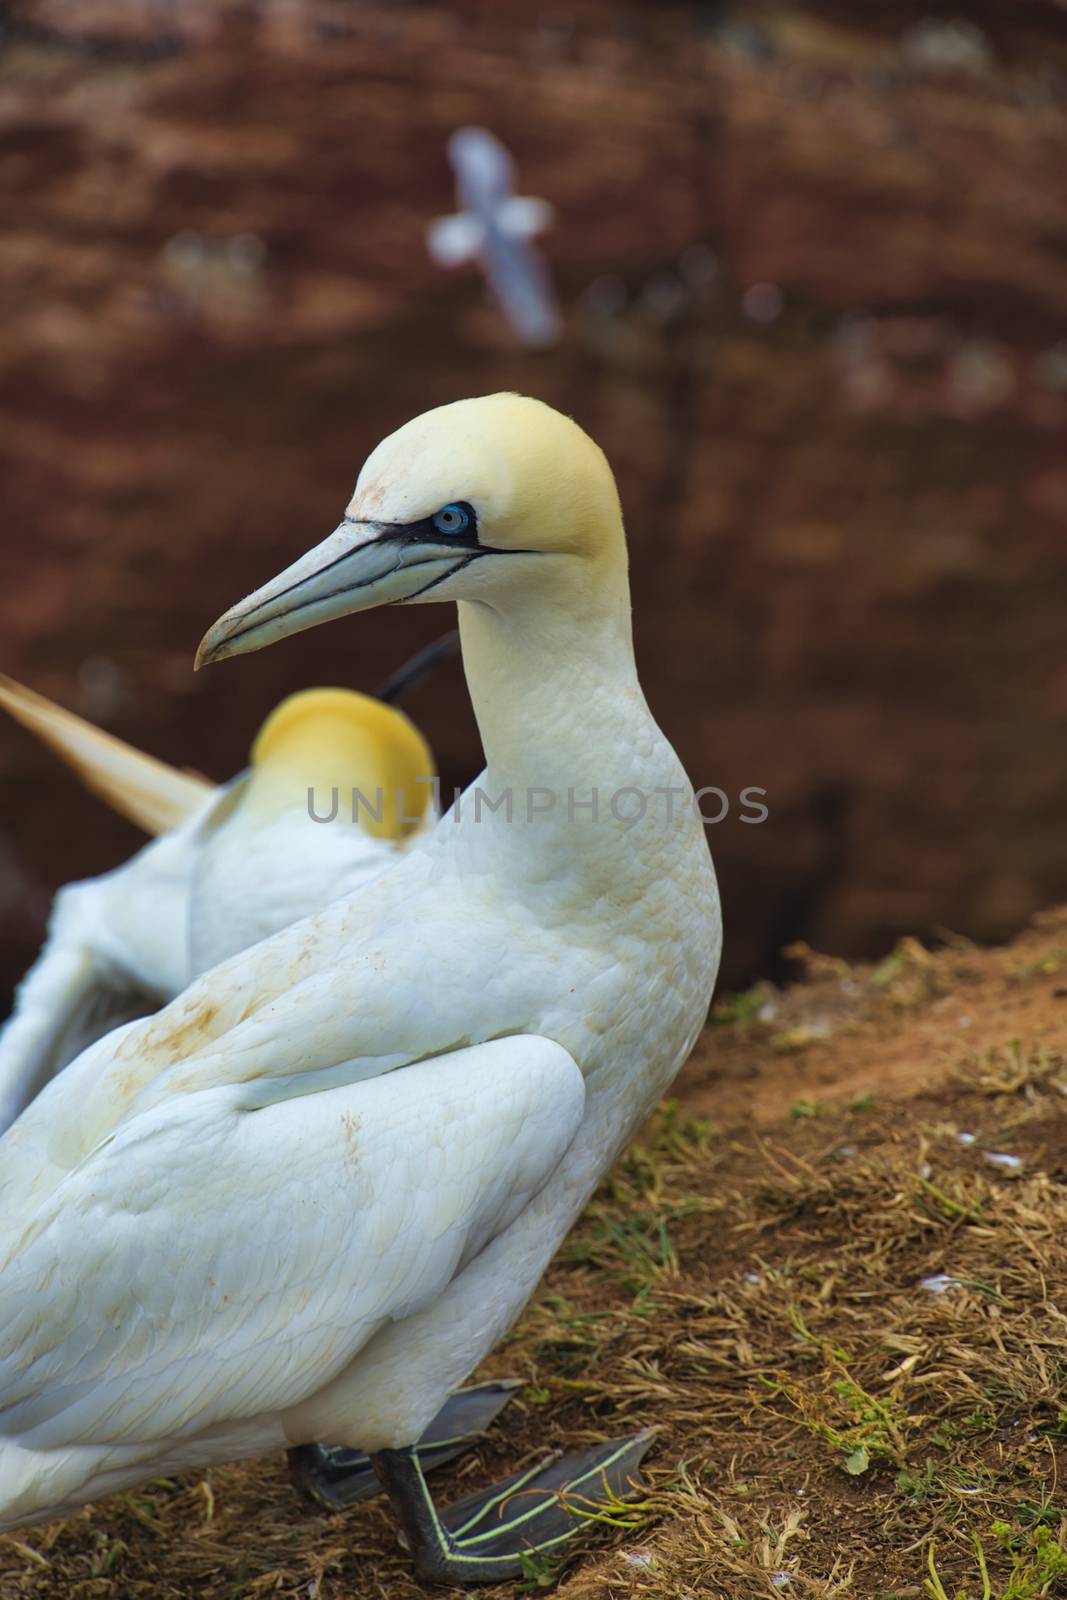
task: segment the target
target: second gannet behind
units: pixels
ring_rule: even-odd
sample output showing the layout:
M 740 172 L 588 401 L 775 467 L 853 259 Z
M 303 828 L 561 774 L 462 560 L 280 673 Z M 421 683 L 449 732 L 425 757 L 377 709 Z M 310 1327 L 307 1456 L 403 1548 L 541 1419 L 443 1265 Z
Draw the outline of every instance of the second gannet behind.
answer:
M 432 817 L 434 760 L 425 739 L 406 715 L 376 698 L 341 689 L 311 689 L 291 695 L 270 714 L 255 741 L 248 770 L 221 788 L 153 759 L 9 679 L 0 678 L 0 704 L 73 766 L 88 787 L 141 826 L 160 835 L 121 866 L 98 877 L 67 885 L 56 896 L 43 949 L 17 989 L 12 1016 L 0 1031 L 0 1135 L 42 1087 L 88 1045 L 125 1021 L 156 1011 L 208 968 L 369 880 L 392 863 Z
M 434 817 L 435 763 L 426 739 L 404 713 L 369 696 L 342 689 L 311 689 L 289 696 L 270 714 L 253 744 L 250 767 L 200 825 L 190 883 L 190 978 L 363 884 L 392 863 Z
M 556 1499 L 560 1468 L 524 1475 L 522 1495 L 491 1492 L 441 1514 L 428 1493 L 414 1443 L 444 1401 L 514 1322 L 594 1187 L 685 1061 L 706 1018 L 721 944 L 718 901 L 708 849 L 685 773 L 644 702 L 633 661 L 625 545 L 617 493 L 603 454 L 571 421 L 535 401 L 500 394 L 437 409 L 402 428 L 371 454 L 336 533 L 220 620 L 201 646 L 204 660 L 240 654 L 327 619 L 389 602 L 458 600 L 465 669 L 487 757 L 486 771 L 423 845 L 374 882 L 215 968 L 149 1023 L 134 1023 L 90 1049 L 45 1089 L 0 1146 L 0 1527 L 42 1518 L 146 1477 L 320 1439 L 372 1453 L 423 1577 L 457 1584 L 518 1575 L 529 1550 L 553 1550 L 584 1524 Z M 648 1443 L 645 1435 L 589 1452 L 565 1469 L 593 1499 L 602 1475 L 616 1489 Z

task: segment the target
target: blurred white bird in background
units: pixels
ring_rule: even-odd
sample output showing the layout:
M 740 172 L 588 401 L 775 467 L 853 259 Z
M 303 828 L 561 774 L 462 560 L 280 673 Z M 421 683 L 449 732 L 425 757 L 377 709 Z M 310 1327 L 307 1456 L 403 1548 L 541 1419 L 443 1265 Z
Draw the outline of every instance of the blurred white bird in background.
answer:
M 463 127 L 450 136 L 447 149 L 455 175 L 459 213 L 433 221 L 426 235 L 431 256 L 438 265 L 449 268 L 471 261 L 479 262 L 492 294 L 505 317 L 523 342 L 542 348 L 553 344 L 561 337 L 562 325 L 547 264 L 531 242 L 552 223 L 553 211 L 547 201 L 515 194 L 516 168 L 512 157 L 492 133 L 480 127 Z
M 601 452 L 575 424 L 535 400 L 498 395 L 443 407 L 407 424 L 371 454 L 338 530 L 213 625 L 200 648 L 206 662 L 259 648 L 322 621 L 391 602 L 458 601 L 465 667 L 488 769 L 424 842 L 367 885 L 209 971 L 153 1019 L 129 1023 L 89 1049 L 44 1088 L 0 1142 L 0 1528 L 39 1520 L 143 1479 L 289 1446 L 302 1476 L 329 1500 L 316 1438 L 370 1453 L 423 1578 L 456 1584 L 520 1576 L 531 1552 L 552 1551 L 588 1527 L 591 1505 L 625 1492 L 650 1439 L 647 1431 L 564 1458 L 439 1513 L 429 1496 L 415 1441 L 516 1318 L 600 1179 L 673 1079 L 705 1023 L 721 947 L 718 899 L 707 843 L 685 773 L 644 702 L 633 658 L 625 540 L 614 479 Z

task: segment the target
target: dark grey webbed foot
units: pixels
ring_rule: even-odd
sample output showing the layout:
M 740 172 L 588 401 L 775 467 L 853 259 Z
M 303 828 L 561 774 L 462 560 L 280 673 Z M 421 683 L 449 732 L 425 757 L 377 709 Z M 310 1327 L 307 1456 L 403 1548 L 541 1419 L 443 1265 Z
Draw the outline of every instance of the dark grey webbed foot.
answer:
M 475 1447 L 521 1385 L 519 1380 L 507 1379 L 466 1387 L 452 1395 L 419 1440 L 417 1450 L 422 1469 L 427 1473 Z M 318 1503 L 333 1509 L 342 1509 L 383 1491 L 369 1456 L 356 1450 L 314 1444 L 294 1448 L 288 1452 L 291 1475 L 300 1491 Z
M 523 1575 L 531 1557 L 559 1555 L 567 1544 L 596 1526 L 598 1508 L 608 1508 L 640 1491 L 636 1472 L 653 1439 L 653 1430 L 540 1463 L 526 1472 L 438 1512 L 427 1489 L 416 1451 L 384 1451 L 372 1458 L 379 1478 L 386 1488 L 421 1579 L 454 1585 L 505 1580 Z

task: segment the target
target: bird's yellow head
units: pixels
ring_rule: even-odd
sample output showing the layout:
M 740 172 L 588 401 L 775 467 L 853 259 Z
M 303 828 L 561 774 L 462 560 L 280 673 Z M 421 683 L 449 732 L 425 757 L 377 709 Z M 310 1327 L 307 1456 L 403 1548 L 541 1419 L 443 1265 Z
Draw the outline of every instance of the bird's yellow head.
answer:
M 285 792 L 289 803 L 303 805 L 308 789 L 316 791 L 316 806 L 328 811 L 330 789 L 339 788 L 340 816 L 351 815 L 351 790 L 358 790 L 363 797 L 357 808 L 359 823 L 375 837 L 397 840 L 408 836 L 422 821 L 433 797 L 434 759 L 428 744 L 407 716 L 376 699 L 347 689 L 324 688 L 299 691 L 283 700 L 265 721 L 253 745 L 251 797 L 262 794 L 269 808 L 276 808 L 279 789 Z
M 367 460 L 342 523 L 327 539 L 222 617 L 207 633 L 198 652 L 197 665 L 256 649 L 331 618 L 385 604 L 469 599 L 502 608 L 523 594 L 567 596 L 571 605 L 594 601 L 598 589 L 625 579 L 625 543 L 616 486 L 604 454 L 574 422 L 537 400 L 507 393 L 456 402 L 415 418 L 380 444 Z

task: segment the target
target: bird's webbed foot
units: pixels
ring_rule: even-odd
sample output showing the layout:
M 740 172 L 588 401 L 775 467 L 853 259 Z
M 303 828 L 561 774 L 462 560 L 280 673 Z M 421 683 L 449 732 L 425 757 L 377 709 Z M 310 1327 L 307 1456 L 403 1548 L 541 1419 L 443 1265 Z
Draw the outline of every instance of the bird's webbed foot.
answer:
M 379 1479 L 388 1493 L 419 1576 L 426 1581 L 456 1585 L 507 1580 L 525 1574 L 533 1560 L 561 1555 L 569 1543 L 604 1522 L 620 1502 L 641 1489 L 634 1476 L 655 1435 L 650 1429 L 627 1438 L 551 1459 L 439 1512 L 430 1496 L 416 1450 L 388 1450 L 371 1457 Z

